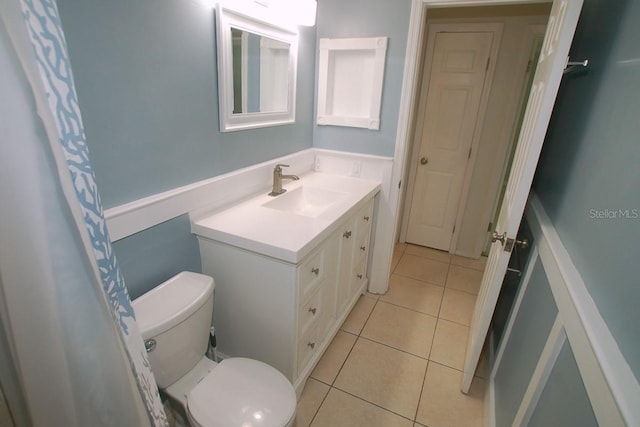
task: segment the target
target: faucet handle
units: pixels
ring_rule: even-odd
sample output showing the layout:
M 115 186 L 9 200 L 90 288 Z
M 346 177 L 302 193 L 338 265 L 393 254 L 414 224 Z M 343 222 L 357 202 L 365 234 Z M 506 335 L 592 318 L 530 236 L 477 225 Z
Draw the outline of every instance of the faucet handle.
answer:
M 275 169 L 276 170 L 280 170 L 281 172 L 282 168 L 283 167 L 289 167 L 289 165 L 287 164 L 276 164 Z

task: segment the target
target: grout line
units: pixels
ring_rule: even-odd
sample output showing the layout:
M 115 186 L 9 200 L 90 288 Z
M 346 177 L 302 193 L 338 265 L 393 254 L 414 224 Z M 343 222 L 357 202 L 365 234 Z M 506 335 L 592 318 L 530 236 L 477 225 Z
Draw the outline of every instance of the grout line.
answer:
M 476 271 L 482 271 L 480 270 L 463 266 L 453 263 L 453 256 L 449 259 L 444 285 L 441 285 L 401 274 L 395 272 L 401 261 L 405 255 L 420 256 L 406 253 L 407 246 L 405 246 L 391 274 L 395 274 L 402 277 L 406 277 L 426 284 L 443 288 L 438 309 L 438 313 L 436 316 L 407 307 L 390 302 L 382 301 L 384 303 L 388 304 L 414 312 L 428 316 L 436 319 L 436 325 L 433 332 L 428 356 L 426 358 L 375 340 L 361 335 L 362 334 L 374 311 L 380 299 L 380 295 L 375 301 L 366 319 L 357 334 L 340 329 L 340 331 L 355 336 L 356 338 L 347 355 L 344 359 L 338 371 L 330 384 L 312 377 L 314 380 L 326 385 L 329 387 L 320 404 L 316 410 L 309 424 L 311 426 L 315 420 L 320 410 L 332 389 L 338 390 L 367 403 L 417 424 L 417 416 L 419 409 L 426 380 L 426 376 L 430 365 L 432 363 L 460 372 L 461 370 L 445 364 L 441 362 L 431 360 L 435 337 L 439 322 L 442 320 L 469 328 L 471 326 L 454 321 L 446 319 L 440 317 L 444 298 L 444 293 L 447 288 L 447 283 L 452 266 L 463 268 Z M 408 418 L 389 409 L 335 386 L 336 381 L 353 351 L 357 342 L 360 338 L 415 357 L 427 362 L 420 392 L 418 398 L 418 402 L 413 419 Z M 421 257 L 435 262 L 446 263 L 440 260 L 436 260 L 428 257 Z M 458 291 L 477 296 L 477 294 L 453 288 L 450 288 Z M 474 375 L 474 377 L 485 381 L 484 378 Z
M 405 309 L 412 312 L 432 317 L 436 319 L 438 318 L 438 315 L 431 314 L 427 313 L 408 307 L 392 302 L 383 300 L 379 302 L 386 304 L 394 306 L 400 308 Z
M 439 287 L 441 288 L 445 288 L 445 286 L 432 282 L 425 280 L 420 279 L 416 277 L 394 272 L 395 273 L 392 273 L 390 277 L 394 275 L 400 277 L 407 278 L 426 285 Z M 384 294 L 380 295 L 383 296 Z
M 415 422 L 415 420 L 414 420 L 396 412 L 382 406 L 381 405 L 367 400 L 348 391 L 342 389 L 338 387 L 331 387 L 334 388 L 357 399 L 377 407 L 387 412 L 391 413 L 411 422 Z
M 446 286 L 432 282 L 419 279 L 414 276 L 410 276 L 408 275 L 395 272 L 391 273 L 394 274 L 398 276 L 412 279 L 422 283 L 425 283 L 434 286 L 445 288 Z M 445 282 L 446 284 L 446 279 Z
M 313 416 L 309 422 L 308 426 L 311 427 L 315 419 L 326 399 L 332 387 L 329 384 L 329 388 L 325 394 L 313 415 Z M 325 384 L 327 384 L 321 381 L 317 380 L 315 380 Z M 302 426 L 296 426 L 299 427 L 304 427 Z
M 400 349 L 392 346 L 375 340 L 364 336 L 362 336 L 358 338 L 360 338 L 383 346 L 400 352 L 420 359 L 426 361 L 430 360 L 426 357 L 420 356 L 405 350 Z
M 429 369 L 429 364 L 430 366 L 431 361 L 429 360 L 425 369 L 425 373 L 423 377 L 422 385 L 420 391 L 418 400 L 418 404 L 415 411 L 413 419 L 414 423 L 414 425 L 417 421 L 417 417 L 422 399 L 422 396 L 426 382 L 426 376 Z

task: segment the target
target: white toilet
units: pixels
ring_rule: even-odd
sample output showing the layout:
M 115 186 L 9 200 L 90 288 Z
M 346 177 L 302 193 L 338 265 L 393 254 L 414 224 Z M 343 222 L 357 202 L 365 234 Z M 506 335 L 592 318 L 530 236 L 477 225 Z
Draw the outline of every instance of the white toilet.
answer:
M 205 275 L 189 272 L 182 272 L 132 302 L 137 321 L 146 346 L 152 370 L 159 388 L 181 405 L 192 427 L 268 427 L 281 427 L 293 425 L 296 406 L 296 395 L 291 384 L 282 373 L 265 363 L 245 358 L 228 358 L 218 364 L 205 357 L 213 309 L 214 279 Z

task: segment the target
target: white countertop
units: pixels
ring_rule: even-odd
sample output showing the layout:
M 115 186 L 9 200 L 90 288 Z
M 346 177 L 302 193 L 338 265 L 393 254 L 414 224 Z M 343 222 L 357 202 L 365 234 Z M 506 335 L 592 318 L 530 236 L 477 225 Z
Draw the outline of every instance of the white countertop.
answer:
M 380 190 L 380 183 L 376 181 L 330 174 L 311 172 L 300 176 L 299 181 L 285 181 L 283 188 L 290 192 L 301 187 L 327 190 L 342 193 L 325 211 L 315 217 L 306 216 L 262 206 L 284 195 L 269 197 L 266 191 L 235 205 L 192 221 L 192 232 L 196 235 L 292 263 L 297 264 L 319 243 L 331 234 L 341 219 L 357 209 Z

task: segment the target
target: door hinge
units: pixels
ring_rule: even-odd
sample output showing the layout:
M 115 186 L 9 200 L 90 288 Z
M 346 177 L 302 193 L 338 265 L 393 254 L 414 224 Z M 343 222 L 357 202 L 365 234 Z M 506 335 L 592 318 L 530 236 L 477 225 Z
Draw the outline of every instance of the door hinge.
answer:
M 491 223 L 493 222 L 489 222 L 487 230 L 488 232 L 492 231 L 493 224 Z
M 401 187 L 401 181 L 402 183 L 401 179 L 398 184 L 398 189 L 402 188 Z
M 490 62 L 490 57 L 487 58 L 487 59 L 485 71 L 488 71 L 489 66 Z
M 469 150 L 468 155 L 468 159 L 470 159 L 472 152 L 472 147 L 470 147 Z
M 456 225 L 454 224 L 452 232 L 452 234 L 455 233 Z
M 526 73 L 530 72 L 532 68 L 532 60 L 530 59 L 527 64 Z

